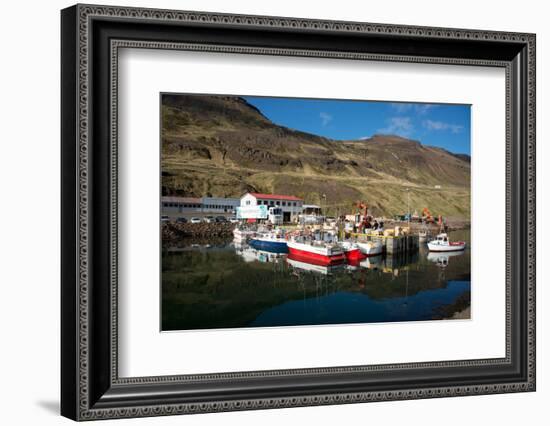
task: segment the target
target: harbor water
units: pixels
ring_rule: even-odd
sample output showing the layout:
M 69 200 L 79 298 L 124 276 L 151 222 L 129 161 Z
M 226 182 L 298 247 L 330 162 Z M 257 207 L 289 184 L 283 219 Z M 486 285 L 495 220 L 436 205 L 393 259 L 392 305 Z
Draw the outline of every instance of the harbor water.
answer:
M 162 255 L 162 304 L 161 327 L 162 331 L 202 329 L 315 325 L 437 320 L 451 318 L 469 318 L 470 294 L 470 230 L 450 232 L 450 239 L 467 241 L 466 251 L 447 253 L 430 253 L 424 243 L 418 252 L 370 257 L 356 264 L 345 264 L 328 267 L 311 264 L 293 258 L 285 252 L 281 253 L 259 250 L 247 244 L 236 244 L 230 239 L 218 239 L 189 241 L 178 247 L 164 247 Z

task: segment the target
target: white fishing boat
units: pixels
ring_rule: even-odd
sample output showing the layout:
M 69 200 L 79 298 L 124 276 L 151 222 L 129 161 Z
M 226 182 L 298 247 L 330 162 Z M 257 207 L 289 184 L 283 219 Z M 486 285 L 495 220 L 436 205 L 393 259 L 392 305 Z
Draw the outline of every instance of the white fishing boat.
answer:
M 449 241 L 448 235 L 445 233 L 441 233 L 433 240 L 428 243 L 428 249 L 433 252 L 449 252 L 460 251 L 464 250 L 466 246 L 466 242 L 462 241 L 458 241 L 454 242 Z
M 383 252 L 384 246 L 382 242 L 378 241 L 368 241 L 366 242 L 358 242 L 357 245 L 362 253 L 367 256 L 374 256 L 381 255 Z
M 251 238 L 255 236 L 256 232 L 252 230 L 244 229 L 242 229 L 238 227 L 237 227 L 233 229 L 234 241 L 237 242 L 245 242 Z

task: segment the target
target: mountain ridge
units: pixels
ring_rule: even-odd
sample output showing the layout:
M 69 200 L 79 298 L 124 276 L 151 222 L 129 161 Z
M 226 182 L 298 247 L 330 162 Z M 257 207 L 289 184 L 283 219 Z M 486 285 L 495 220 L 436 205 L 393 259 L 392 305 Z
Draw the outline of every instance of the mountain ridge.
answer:
M 258 109 L 241 97 L 198 95 L 163 95 L 161 108 L 162 116 L 162 191 L 164 195 L 238 197 L 247 191 L 290 194 L 299 196 L 312 203 L 324 203 L 329 211 L 346 210 L 357 200 L 366 200 L 377 214 L 395 214 L 403 211 L 407 204 L 406 187 L 416 209 L 427 207 L 442 214 L 460 217 L 469 217 L 470 201 L 470 158 L 464 154 L 454 154 L 442 148 L 424 145 L 420 142 L 393 135 L 374 135 L 368 139 L 350 140 L 335 140 L 274 124 Z

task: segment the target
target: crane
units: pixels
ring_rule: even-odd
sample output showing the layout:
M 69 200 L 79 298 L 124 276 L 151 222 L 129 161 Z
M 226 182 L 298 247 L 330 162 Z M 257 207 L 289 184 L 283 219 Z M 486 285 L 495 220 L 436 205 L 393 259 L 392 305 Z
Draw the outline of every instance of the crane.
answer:
M 422 212 L 422 218 L 425 222 L 426 223 L 434 224 L 435 222 L 435 220 L 430 211 L 427 207 L 425 207 Z
M 358 201 L 354 204 L 359 210 L 361 215 L 361 210 L 363 210 L 363 217 L 360 224 L 359 225 L 359 229 L 362 230 L 366 228 L 371 228 L 371 221 L 372 217 L 368 215 L 368 204 L 362 201 Z

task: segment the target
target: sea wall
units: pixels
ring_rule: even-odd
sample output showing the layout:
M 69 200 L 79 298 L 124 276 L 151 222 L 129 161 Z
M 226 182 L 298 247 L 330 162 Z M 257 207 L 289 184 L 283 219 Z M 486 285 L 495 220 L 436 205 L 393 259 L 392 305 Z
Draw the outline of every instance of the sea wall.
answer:
M 199 223 L 195 224 L 191 223 L 162 223 L 162 244 L 179 242 L 178 241 L 182 239 L 187 238 L 225 237 L 231 236 L 235 225 L 231 223 Z

